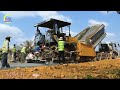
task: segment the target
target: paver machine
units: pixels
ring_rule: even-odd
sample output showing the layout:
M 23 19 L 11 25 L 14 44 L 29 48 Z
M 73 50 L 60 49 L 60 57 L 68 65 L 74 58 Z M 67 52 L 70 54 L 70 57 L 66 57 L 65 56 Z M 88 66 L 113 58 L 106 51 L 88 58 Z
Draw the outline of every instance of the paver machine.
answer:
M 70 33 L 70 27 L 71 23 L 51 18 L 51 19 L 44 21 L 35 25 L 35 27 L 43 27 L 49 29 L 45 32 L 47 33 L 44 35 L 41 34 L 41 36 L 44 36 L 44 42 L 42 38 L 42 40 L 46 46 L 46 48 L 42 54 L 41 53 L 40 57 L 44 57 L 44 60 L 51 61 L 59 60 L 58 59 L 58 53 L 57 46 L 58 38 L 62 36 L 66 44 L 65 45 L 65 58 L 67 62 L 78 62 L 91 61 L 95 59 L 97 55 L 95 49 L 98 44 L 104 39 L 106 35 L 105 30 L 105 26 L 102 24 L 96 25 L 89 27 L 88 27 L 76 35 L 77 36 L 72 37 Z M 63 32 L 64 27 L 67 27 L 69 32 L 68 36 L 67 34 Z
M 58 59 L 58 54 L 57 45 L 59 37 L 63 37 L 64 41 L 66 42 L 65 47 L 65 57 L 67 60 L 70 56 L 70 51 L 75 51 L 75 47 L 77 46 L 75 46 L 77 43 L 77 39 L 73 37 L 71 37 L 70 31 L 70 27 L 71 23 L 55 19 L 52 19 L 51 17 L 51 19 L 44 21 L 35 25 L 35 28 L 36 26 L 38 30 L 39 27 L 43 27 L 48 29 L 45 34 L 46 35 L 39 34 L 42 35 L 40 36 L 45 38 L 42 38 L 39 40 L 39 42 L 42 42 L 39 44 L 43 44 L 44 41 L 46 43 L 44 43 L 46 47 L 45 49 L 40 56 L 40 57 L 44 57 L 44 60 L 51 61 L 51 60 L 53 61 L 57 61 Z M 63 32 L 63 28 L 66 27 L 69 29 L 69 34 L 67 37 L 66 33 Z

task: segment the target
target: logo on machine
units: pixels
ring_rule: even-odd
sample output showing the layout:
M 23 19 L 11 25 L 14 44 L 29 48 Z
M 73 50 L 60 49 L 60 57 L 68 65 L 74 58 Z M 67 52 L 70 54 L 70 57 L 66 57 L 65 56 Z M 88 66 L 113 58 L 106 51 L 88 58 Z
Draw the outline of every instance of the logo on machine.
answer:
M 12 21 L 11 15 L 5 14 L 7 15 L 4 15 L 3 19 L 5 23 L 11 23 Z

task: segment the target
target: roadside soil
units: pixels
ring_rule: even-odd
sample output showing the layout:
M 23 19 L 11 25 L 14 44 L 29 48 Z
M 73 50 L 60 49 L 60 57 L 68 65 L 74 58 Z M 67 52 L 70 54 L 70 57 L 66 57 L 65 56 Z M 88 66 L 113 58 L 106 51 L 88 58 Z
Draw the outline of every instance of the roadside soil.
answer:
M 119 59 L 104 60 L 92 62 L 87 62 L 75 64 L 62 65 L 48 66 L 29 67 L 22 68 L 18 67 L 11 69 L 6 69 L 0 70 L 0 79 L 116 79 L 120 78 L 120 59 L 118 58 Z

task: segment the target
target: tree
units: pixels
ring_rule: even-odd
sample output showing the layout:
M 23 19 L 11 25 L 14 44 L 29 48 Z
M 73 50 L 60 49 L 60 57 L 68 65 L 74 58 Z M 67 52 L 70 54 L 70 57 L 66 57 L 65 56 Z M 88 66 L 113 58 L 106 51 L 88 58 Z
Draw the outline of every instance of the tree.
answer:
M 19 45 L 23 47 L 23 46 L 27 48 L 27 52 L 30 52 L 33 48 L 33 41 L 30 40 L 30 41 L 27 40 L 25 41 L 21 44 Z

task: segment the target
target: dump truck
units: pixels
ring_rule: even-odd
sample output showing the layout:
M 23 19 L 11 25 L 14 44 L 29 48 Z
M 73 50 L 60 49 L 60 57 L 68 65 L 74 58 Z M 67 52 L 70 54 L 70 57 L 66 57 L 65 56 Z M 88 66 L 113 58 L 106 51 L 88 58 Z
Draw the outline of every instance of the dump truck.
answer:
M 96 60 L 96 57 L 98 53 L 96 53 L 95 48 L 98 47 L 96 46 L 100 44 L 102 40 L 106 37 L 105 29 L 105 25 L 101 24 L 97 24 L 93 26 L 89 26 L 76 35 L 75 38 L 77 38 L 79 43 L 84 43 L 83 47 L 84 46 L 87 45 L 87 47 L 91 47 L 89 48 L 93 51 L 87 50 L 87 48 L 83 48 L 79 46 L 78 51 L 79 49 L 79 55 L 83 57 L 82 58 L 86 60 L 91 58 L 91 60 Z M 81 52 L 86 52 L 84 54 Z M 94 52 L 94 56 L 93 54 Z M 89 54 L 91 55 L 88 55 Z
M 62 36 L 66 44 L 65 45 L 65 58 L 67 62 L 78 62 L 91 61 L 96 60 L 96 59 L 100 52 L 99 53 L 95 51 L 95 49 L 101 42 L 106 36 L 105 29 L 105 25 L 101 24 L 97 24 L 93 26 L 90 26 L 83 30 L 79 33 L 76 36 L 72 37 L 70 31 L 70 27 L 71 23 L 51 18 L 51 19 L 38 23 L 34 26 L 38 29 L 39 27 L 43 27 L 49 29 L 45 32 L 47 33 L 44 35 L 41 34 L 42 38 L 43 37 L 45 38 L 39 41 L 43 41 L 46 47 L 47 48 L 43 51 L 39 53 L 40 60 L 43 61 L 47 62 L 54 61 L 58 61 L 58 53 L 57 46 L 58 38 Z M 63 28 L 66 27 L 67 27 L 69 32 L 68 36 L 67 34 L 62 31 L 64 31 Z M 44 60 L 42 60 L 42 57 L 44 57 Z
M 114 59 L 116 58 L 120 55 L 119 51 L 119 47 L 120 47 L 119 43 L 109 42 L 107 42 L 103 43 L 102 41 L 106 36 L 105 30 L 105 26 L 102 24 L 100 25 L 96 25 L 89 27 L 88 27 L 81 32 L 75 36 L 79 41 L 79 42 L 83 42 L 82 41 L 88 45 L 92 45 L 92 46 L 95 50 L 98 45 L 98 51 L 96 51 L 96 57 L 93 59 L 96 60 L 110 59 Z
M 97 55 L 96 58 L 97 60 L 108 59 L 116 59 L 119 55 L 120 57 L 120 50 L 119 52 L 120 48 L 119 50 L 120 46 L 119 43 L 111 42 L 103 42 L 105 43 L 100 43 L 98 46 L 98 50 L 96 51 Z

